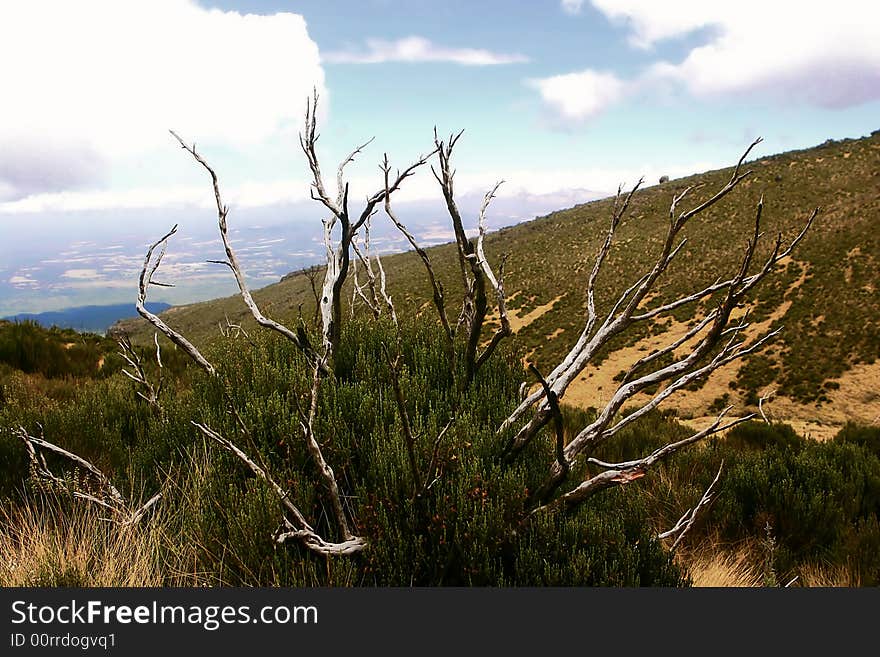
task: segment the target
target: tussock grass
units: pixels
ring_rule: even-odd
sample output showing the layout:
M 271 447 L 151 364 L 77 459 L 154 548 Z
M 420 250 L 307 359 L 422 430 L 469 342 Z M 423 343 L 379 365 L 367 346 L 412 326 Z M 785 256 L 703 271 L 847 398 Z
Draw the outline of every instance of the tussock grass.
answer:
M 759 545 L 745 544 L 733 549 L 723 547 L 712 541 L 708 541 L 701 547 L 680 558 L 688 570 L 693 587 L 728 588 L 777 586 L 806 587 L 859 587 L 860 583 L 858 577 L 848 565 L 809 562 L 801 564 L 792 572 L 776 580 L 776 573 L 768 575 L 766 557 Z
M 703 550 L 689 560 L 688 567 L 694 587 L 759 587 L 763 585 L 763 577 L 760 566 L 754 562 L 749 551 L 744 549 L 731 552 L 719 550 Z
M 0 586 L 59 586 L 82 587 L 189 585 L 197 583 L 194 576 L 183 574 L 183 561 L 172 557 L 181 556 L 181 551 L 175 547 L 162 517 L 154 517 L 133 526 L 121 527 L 104 519 L 99 509 L 91 505 L 69 503 L 56 497 L 38 501 L 31 499 L 20 505 L 0 512 Z
M 843 566 L 808 564 L 800 568 L 798 578 L 794 585 L 808 587 L 860 587 L 860 581 L 853 573 L 851 569 Z

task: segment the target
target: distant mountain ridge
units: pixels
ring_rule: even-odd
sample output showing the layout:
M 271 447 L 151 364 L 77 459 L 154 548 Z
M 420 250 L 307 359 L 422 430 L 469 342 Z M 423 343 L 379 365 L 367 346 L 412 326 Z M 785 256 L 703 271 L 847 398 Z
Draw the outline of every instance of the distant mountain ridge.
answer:
M 107 305 L 90 305 L 74 307 L 57 311 L 50 311 L 39 313 L 25 313 L 3 318 L 10 321 L 34 321 L 43 327 L 50 328 L 54 326 L 73 329 L 81 332 L 106 333 L 109 328 L 118 321 L 136 317 L 137 313 L 133 303 L 123 303 Z M 162 302 L 149 302 L 145 305 L 151 312 L 158 313 L 169 309 L 172 305 Z

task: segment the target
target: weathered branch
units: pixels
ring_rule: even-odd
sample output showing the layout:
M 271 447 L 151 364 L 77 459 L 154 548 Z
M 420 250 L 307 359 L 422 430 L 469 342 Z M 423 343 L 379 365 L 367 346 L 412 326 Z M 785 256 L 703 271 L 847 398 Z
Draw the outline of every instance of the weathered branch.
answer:
M 210 376 L 215 376 L 217 372 L 213 365 L 203 356 L 197 348 L 179 333 L 172 329 L 160 318 L 148 310 L 145 305 L 148 291 L 150 285 L 168 286 L 169 285 L 154 282 L 152 278 L 161 263 L 166 251 L 167 240 L 178 231 L 176 223 L 169 232 L 149 247 L 144 262 L 139 278 L 139 290 L 136 305 L 137 312 L 183 350 Z M 152 262 L 153 254 L 158 245 L 163 245 L 154 264 Z
M 424 248 L 419 245 L 414 236 L 398 218 L 392 209 L 390 193 L 386 193 L 384 204 L 385 213 L 395 226 L 404 236 L 416 252 L 424 265 L 432 290 L 432 298 L 445 334 L 449 342 L 453 342 L 455 331 L 450 325 L 447 315 L 445 306 L 444 289 L 442 283 L 437 279 L 428 255 Z M 386 155 L 383 164 L 386 190 L 390 187 L 389 180 L 390 166 Z
M 162 497 L 162 492 L 157 493 L 145 503 L 134 509 L 114 485 L 106 474 L 90 462 L 80 456 L 42 438 L 31 436 L 23 426 L 12 431 L 24 444 L 34 471 L 40 477 L 55 486 L 70 493 L 74 498 L 94 503 L 112 514 L 109 520 L 122 527 L 130 526 L 138 522 Z M 37 451 L 37 447 L 52 452 L 65 458 L 73 463 L 75 467 L 85 470 L 95 481 L 97 488 L 97 494 L 83 490 L 77 485 L 52 473 L 43 455 Z
M 758 405 L 759 411 L 762 418 L 767 425 L 772 424 L 765 412 L 763 406 L 764 402 L 774 395 L 776 391 L 774 390 L 761 396 L 759 400 Z
M 714 499 L 715 489 L 720 479 L 724 464 L 722 460 L 716 475 L 696 505 L 692 509 L 688 509 L 671 529 L 659 534 L 657 539 L 664 539 L 673 536 L 677 536 L 670 548 L 670 552 L 674 552 L 684 537 L 690 530 L 699 516 L 701 512 L 708 508 L 711 503 Z
M 695 443 L 709 436 L 731 428 L 755 416 L 751 415 L 722 424 L 723 418 L 730 411 L 728 406 L 710 426 L 684 439 L 663 446 L 644 458 L 620 463 L 607 463 L 591 458 L 588 462 L 606 470 L 584 480 L 579 485 L 552 501 L 533 510 L 529 515 L 559 506 L 571 509 L 598 492 L 614 486 L 627 484 L 644 476 L 649 468 L 687 446 Z
M 305 354 L 313 362 L 318 362 L 319 358 L 308 344 L 302 342 L 296 332 L 292 331 L 285 326 L 265 316 L 261 311 L 252 296 L 236 254 L 229 239 L 227 227 L 228 206 L 223 203 L 217 175 L 215 171 L 195 149 L 195 145 L 189 146 L 173 131 L 168 131 L 180 144 L 182 149 L 188 152 L 209 174 L 212 182 L 218 218 L 218 227 L 227 258 L 226 264 L 231 270 L 234 276 L 242 298 L 252 315 L 259 325 L 277 332 L 283 335 Z
M 478 227 L 479 231 L 475 250 L 478 263 L 486 279 L 495 292 L 500 324 L 490 341 L 488 345 L 478 357 L 475 366 L 477 372 L 493 353 L 500 342 L 512 333 L 511 327 L 507 311 L 505 294 L 503 284 L 504 259 L 502 259 L 497 279 L 485 255 L 484 248 L 484 240 L 486 233 L 486 212 L 489 205 L 503 181 L 499 181 L 485 196 L 479 212 Z
M 567 476 L 570 466 L 565 456 L 564 448 L 565 444 L 563 418 L 556 394 L 549 385 L 534 363 L 530 363 L 529 368 L 538 380 L 544 391 L 553 414 L 555 426 L 556 441 L 555 446 L 556 462 L 561 471 Z
M 778 262 L 792 251 L 803 238 L 816 216 L 815 210 L 801 231 L 788 248 L 782 250 L 778 239 L 771 255 L 760 270 L 753 274 L 748 273 L 760 235 L 759 228 L 763 203 L 759 202 L 756 210 L 755 231 L 747 246 L 745 255 L 736 274 L 723 282 L 719 280 L 704 289 L 637 315 L 636 310 L 685 243 L 676 239 L 688 221 L 729 194 L 750 173 L 738 171 L 746 156 L 760 140 L 755 140 L 741 157 L 728 182 L 710 198 L 690 210 L 676 214 L 678 205 L 691 188 L 674 197 L 670 207 L 670 220 L 663 246 L 650 270 L 621 294 L 601 325 L 596 329 L 597 315 L 591 292 L 622 215 L 629 203 L 632 191 L 621 206 L 619 193 L 615 202 L 609 231 L 598 253 L 587 287 L 587 318 L 585 327 L 574 346 L 547 378 L 551 388 L 561 398 L 570 384 L 609 340 L 637 322 L 646 320 L 689 303 L 704 299 L 717 291 L 726 290 L 727 294 L 721 307 L 702 319 L 682 340 L 670 345 L 659 354 L 653 355 L 634 364 L 611 403 L 595 425 L 581 432 L 600 434 L 622 402 L 646 387 L 686 373 L 708 354 L 724 333 L 731 311 L 755 285 L 770 273 Z M 528 395 L 499 428 L 499 433 L 505 432 L 539 401 L 544 400 L 533 412 L 530 420 L 509 438 L 505 449 L 506 459 L 512 459 L 548 423 L 552 414 L 542 389 Z M 710 339 L 704 340 L 688 358 L 637 382 L 630 381 L 635 371 L 662 355 L 671 353 L 711 323 Z M 569 458 L 573 458 L 572 450 L 577 450 L 580 442 L 576 437 L 567 448 Z M 671 385 L 673 390 L 681 386 Z
M 275 539 L 279 544 L 291 539 L 299 540 L 307 549 L 322 555 L 344 555 L 356 553 L 364 549 L 367 544 L 366 539 L 349 535 L 340 543 L 329 542 L 322 538 L 307 521 L 302 513 L 290 498 L 289 492 L 284 489 L 259 465 L 231 441 L 207 426 L 193 421 L 192 424 L 207 437 L 216 442 L 238 458 L 258 477 L 268 485 L 278 497 L 287 514 L 282 519 L 284 529 L 276 532 Z
M 147 375 L 140 357 L 126 334 L 121 336 L 116 340 L 122 350 L 118 353 L 128 364 L 132 371 L 123 368 L 122 373 L 142 387 L 144 391 L 137 390 L 136 394 L 146 401 L 154 411 L 161 414 L 163 409 L 159 401 L 164 382 L 163 369 L 161 358 L 161 350 L 158 339 L 158 333 L 154 333 L 154 341 L 156 348 L 156 359 L 159 370 L 158 380 L 154 385 Z
M 316 418 L 318 405 L 318 395 L 321 382 L 320 363 L 314 368 L 308 414 L 301 417 L 300 424 L 305 436 L 308 452 L 317 465 L 318 471 L 330 498 L 331 506 L 338 526 L 345 541 L 349 541 L 355 538 L 351 531 L 343 508 L 341 496 L 333 469 L 326 460 L 314 433 L 314 423 Z

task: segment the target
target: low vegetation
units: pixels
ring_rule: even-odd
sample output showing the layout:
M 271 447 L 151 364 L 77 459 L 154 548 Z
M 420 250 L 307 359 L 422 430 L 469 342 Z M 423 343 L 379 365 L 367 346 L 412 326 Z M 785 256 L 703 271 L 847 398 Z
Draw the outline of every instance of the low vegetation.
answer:
M 439 448 L 437 476 L 424 495 L 413 499 L 397 407 L 387 390 L 391 374 L 381 346 L 396 337 L 388 324 L 360 321 L 343 330 L 336 377 L 326 383 L 316 420 L 360 531 L 372 538 L 370 550 L 346 559 L 321 557 L 296 543 L 277 545 L 271 540 L 282 512 L 271 490 L 232 455 L 205 440 L 190 420 L 205 421 L 252 446 L 291 490 L 301 508 L 319 521 L 316 528 L 330 531 L 325 495 L 307 483 L 314 464 L 298 435 L 298 406 L 307 401 L 310 384 L 304 354 L 278 336 L 267 334 L 223 338 L 209 352 L 236 384 L 226 390 L 220 380 L 181 373 L 165 391 L 163 416 L 155 414 L 122 374 L 72 386 L 69 396 L 40 409 L 27 398 L 7 393 L 0 415 L 0 467 L 4 472 L 4 514 L 0 521 L 0 585 L 212 584 L 246 585 L 683 585 L 690 583 L 788 584 L 876 584 L 880 579 L 880 462 L 871 442 L 874 431 L 850 427 L 834 441 L 819 443 L 802 439 L 785 426 L 747 423 L 677 456 L 647 478 L 605 492 L 571 512 L 549 513 L 520 526 L 523 491 L 541 482 L 544 459 L 524 458 L 509 466 L 499 461 L 494 426 L 515 406 L 521 369 L 516 353 L 501 354 L 482 370 Z M 44 436 L 101 466 L 129 499 L 139 500 L 160 489 L 165 496 L 143 523 L 123 529 L 101 520 L 101 512 L 30 475 L 24 448 L 11 431 L 20 424 L 36 434 L 40 422 Z M 454 392 L 444 345 L 431 323 L 420 321 L 405 326 L 403 378 L 417 435 L 421 459 L 430 459 Z M 628 458 L 692 433 L 671 415 L 652 412 L 595 454 L 605 460 Z M 723 460 L 725 464 L 717 499 L 673 556 L 657 536 L 698 500 Z M 566 432 L 590 418 L 590 410 L 564 408 Z M 553 454 L 550 435 L 528 445 L 536 457 Z M 738 579 L 706 579 L 712 567 L 742 570 Z M 250 432 L 246 437 L 228 411 L 230 395 Z M 82 475 L 59 460 L 49 462 L 73 480 Z

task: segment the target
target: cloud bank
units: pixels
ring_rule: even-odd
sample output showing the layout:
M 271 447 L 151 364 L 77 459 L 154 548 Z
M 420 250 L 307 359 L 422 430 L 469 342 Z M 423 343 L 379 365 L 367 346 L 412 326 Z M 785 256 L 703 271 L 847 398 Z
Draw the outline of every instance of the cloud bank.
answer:
M 233 149 L 263 142 L 300 118 L 304 99 L 314 86 L 325 89 L 317 44 L 309 37 L 303 17 L 288 12 L 264 17 L 202 8 L 192 0 L 153 0 L 148 3 L 132 0 L 30 0 L 0 3 L 0 83 L 5 92 L 0 113 L 0 201 L 14 200 L 42 192 L 61 192 L 99 185 L 110 177 L 114 163 L 168 148 L 167 128 L 174 127 L 186 135 L 198 134 L 202 141 Z
M 324 55 L 324 61 L 334 63 L 372 64 L 394 62 L 442 62 L 470 66 L 487 66 L 529 62 L 528 58 L 520 54 L 495 53 L 484 49 L 462 48 L 450 48 L 437 45 L 422 37 L 410 36 L 398 40 L 366 39 L 366 50 L 356 51 L 350 50 L 331 52 Z
M 562 120 L 572 123 L 589 121 L 628 95 L 659 88 L 681 90 L 697 100 L 757 98 L 788 104 L 805 104 L 830 109 L 841 109 L 880 99 L 880 41 L 876 27 L 880 22 L 880 5 L 854 0 L 803 3 L 769 2 L 761 0 L 742 0 L 734 4 L 687 0 L 592 0 L 592 4 L 613 23 L 626 27 L 631 47 L 649 52 L 661 42 L 692 36 L 699 30 L 707 30 L 705 42 L 691 49 L 681 62 L 657 60 L 635 77 L 624 79 L 591 69 L 532 81 L 546 106 Z M 574 10 L 581 3 L 563 2 L 563 9 Z

